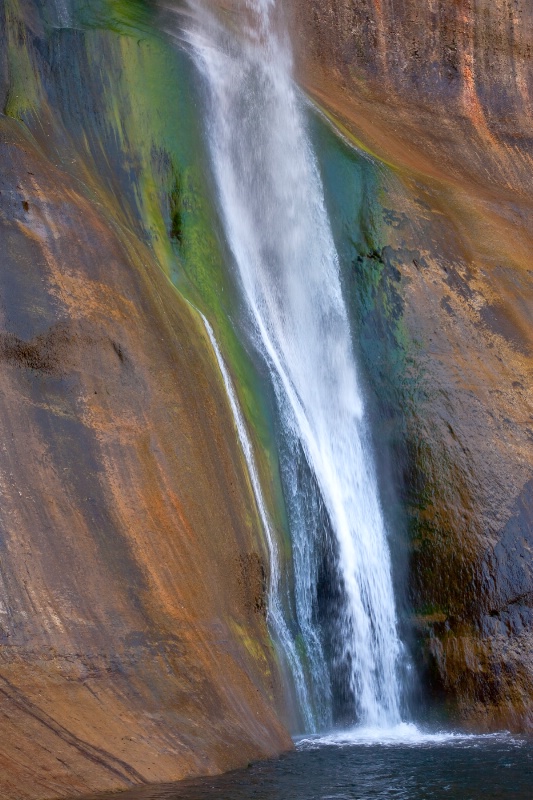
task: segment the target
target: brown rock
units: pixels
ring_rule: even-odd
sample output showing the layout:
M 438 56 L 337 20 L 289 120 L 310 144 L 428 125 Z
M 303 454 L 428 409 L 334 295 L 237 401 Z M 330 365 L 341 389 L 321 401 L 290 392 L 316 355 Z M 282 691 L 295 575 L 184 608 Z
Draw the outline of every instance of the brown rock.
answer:
M 533 205 L 531 199 L 532 141 L 531 137 L 533 8 L 526 1 L 481 0 L 477 2 L 393 3 L 388 0 L 302 0 L 292 5 L 299 80 L 353 137 L 393 168 L 386 182 L 385 204 L 394 212 L 396 221 L 386 232 L 386 241 L 400 252 L 421 254 L 399 263 L 404 310 L 403 323 L 411 341 L 409 356 L 420 388 L 415 402 L 405 405 L 411 462 L 410 513 L 413 533 L 411 589 L 433 686 L 446 692 L 454 712 L 470 724 L 490 728 L 531 729 L 533 717 L 533 661 L 531 643 L 533 624 L 533 325 Z
M 0 158 L 3 165 L 0 187 L 0 417 L 3 423 L 0 459 L 0 796 L 24 799 L 73 795 L 226 770 L 291 747 L 291 741 L 273 709 L 279 692 L 277 669 L 265 623 L 263 588 L 265 554 L 261 546 L 260 525 L 218 367 L 200 319 L 175 291 L 146 247 L 123 222 L 85 194 L 83 185 L 47 160 L 20 123 L 0 117 Z

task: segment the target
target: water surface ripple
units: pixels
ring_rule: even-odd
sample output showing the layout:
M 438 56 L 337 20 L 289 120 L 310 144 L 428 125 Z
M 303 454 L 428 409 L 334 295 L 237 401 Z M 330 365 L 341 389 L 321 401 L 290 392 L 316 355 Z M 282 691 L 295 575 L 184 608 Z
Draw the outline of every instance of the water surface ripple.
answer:
M 528 800 L 533 796 L 533 744 L 531 740 L 504 735 L 467 737 L 447 734 L 424 736 L 414 729 L 382 743 L 371 737 L 363 740 L 358 732 L 304 740 L 295 751 L 273 761 L 254 764 L 247 769 L 212 778 L 170 786 L 155 787 L 119 795 L 120 800 Z

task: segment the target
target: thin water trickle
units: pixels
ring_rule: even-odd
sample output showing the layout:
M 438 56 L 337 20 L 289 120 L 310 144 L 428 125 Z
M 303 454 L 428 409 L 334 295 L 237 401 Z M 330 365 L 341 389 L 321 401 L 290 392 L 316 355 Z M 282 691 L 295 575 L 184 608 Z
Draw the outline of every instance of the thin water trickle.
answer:
M 334 692 L 341 694 L 351 720 L 370 727 L 390 727 L 400 724 L 400 691 L 398 667 L 402 649 L 398 634 L 388 545 L 365 422 L 364 407 L 354 356 L 348 313 L 343 295 L 338 259 L 325 206 L 320 176 L 306 127 L 306 110 L 292 79 L 292 53 L 273 0 L 246 0 L 235 13 L 215 11 L 214 4 L 198 0 L 187 0 L 188 12 L 180 15 L 181 36 L 185 36 L 207 88 L 207 136 L 222 222 L 235 265 L 247 311 L 247 333 L 268 366 L 277 401 L 284 439 L 283 481 L 291 528 L 295 589 L 284 588 L 288 597 L 270 599 L 279 611 L 293 609 L 295 633 L 300 643 L 298 654 L 286 644 L 287 624 L 274 614 L 270 618 L 273 634 L 290 666 L 305 728 L 313 731 L 333 724 Z M 320 571 L 324 569 L 327 537 L 328 580 L 333 584 L 334 611 L 328 631 L 320 614 Z
M 215 354 L 221 372 L 231 408 L 239 440 L 245 459 L 258 511 L 266 538 L 270 562 L 268 592 L 268 620 L 271 627 L 276 633 L 277 640 L 288 662 L 292 674 L 298 686 L 302 687 L 303 710 L 309 709 L 309 702 L 306 692 L 305 678 L 290 631 L 284 619 L 280 593 L 279 554 L 275 535 L 263 497 L 252 448 L 246 426 L 230 376 L 219 348 L 212 328 L 205 316 L 199 312 Z M 311 722 L 308 717 L 305 722 Z

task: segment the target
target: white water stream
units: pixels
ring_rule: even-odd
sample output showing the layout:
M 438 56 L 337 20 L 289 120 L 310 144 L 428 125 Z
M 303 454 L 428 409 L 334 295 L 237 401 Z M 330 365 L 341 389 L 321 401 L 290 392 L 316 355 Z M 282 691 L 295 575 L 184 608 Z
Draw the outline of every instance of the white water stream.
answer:
M 236 430 L 246 463 L 258 511 L 266 538 L 270 563 L 269 568 L 268 595 L 268 621 L 293 677 L 298 694 L 298 698 L 305 723 L 310 730 L 313 726 L 313 715 L 304 674 L 292 636 L 284 618 L 280 587 L 280 559 L 276 538 L 263 497 L 252 448 L 243 415 L 230 376 L 214 335 L 213 329 L 204 315 L 199 312 L 215 354 L 223 379 L 235 423 Z
M 285 491 L 290 513 L 294 572 L 293 604 L 300 643 L 299 654 L 288 638 L 280 599 L 274 595 L 269 619 L 292 672 L 303 719 L 308 730 L 332 724 L 332 676 L 336 670 L 346 683 L 343 692 L 353 706 L 353 719 L 365 726 L 389 728 L 400 724 L 400 689 L 397 669 L 402 647 L 398 638 L 388 545 L 365 424 L 364 409 L 354 357 L 349 320 L 341 285 L 338 259 L 325 206 L 320 175 L 307 131 L 304 105 L 293 82 L 290 45 L 275 21 L 279 10 L 273 0 L 235 0 L 218 13 L 210 0 L 189 0 L 180 22 L 208 91 L 207 134 L 223 227 L 236 267 L 247 310 L 250 337 L 268 365 L 276 395 L 288 457 L 303 460 L 313 484 L 303 492 L 294 466 L 285 466 Z M 339 598 L 334 632 L 326 636 L 317 614 L 317 581 L 326 527 L 333 542 L 331 556 Z M 273 536 L 263 507 L 267 536 Z M 250 475 L 258 498 L 257 476 Z M 243 448 L 249 447 L 249 440 L 241 438 Z

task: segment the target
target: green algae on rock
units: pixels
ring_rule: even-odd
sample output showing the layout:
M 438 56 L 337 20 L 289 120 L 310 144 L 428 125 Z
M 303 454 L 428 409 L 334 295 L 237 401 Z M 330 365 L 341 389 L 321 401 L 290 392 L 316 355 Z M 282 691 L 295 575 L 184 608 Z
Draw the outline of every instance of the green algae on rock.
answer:
M 199 247 L 198 264 L 207 270 L 220 256 L 206 208 L 197 160 L 192 157 L 193 121 L 185 117 L 179 57 L 151 26 L 142 4 L 91 4 L 92 18 L 59 25 L 52 5 L 8 0 L 2 22 L 4 115 L 0 119 L 3 170 L 0 200 L 2 250 L 1 309 L 2 414 L 5 442 L 0 459 L 2 490 L 0 681 L 3 695 L 0 794 L 20 798 L 60 797 L 225 770 L 291 747 L 291 740 L 278 718 L 281 690 L 277 664 L 266 626 L 257 567 L 266 561 L 260 522 L 216 361 L 200 318 L 167 279 Z M 173 248 L 170 196 L 180 186 L 181 255 Z
M 410 590 L 422 655 L 433 692 L 447 702 L 454 719 L 486 729 L 530 730 L 533 711 L 533 663 L 531 657 L 531 593 L 533 577 L 529 558 L 533 520 L 529 498 L 533 458 L 531 423 L 533 278 L 530 270 L 533 210 L 530 195 L 532 152 L 529 132 L 532 103 L 531 36 L 533 15 L 526 3 L 484 2 L 475 5 L 442 1 L 431 7 L 408 1 L 399 9 L 389 3 L 330 0 L 294 4 L 293 30 L 299 42 L 297 70 L 301 82 L 339 124 L 395 172 L 384 202 L 394 214 L 386 238 L 401 255 L 395 265 L 402 277 L 397 286 L 403 306 L 401 320 L 406 350 L 397 378 L 404 368 L 417 387 L 411 401 L 404 395 L 403 420 L 396 418 L 401 439 L 405 431 L 408 456 L 404 485 L 406 506 L 412 540 Z

